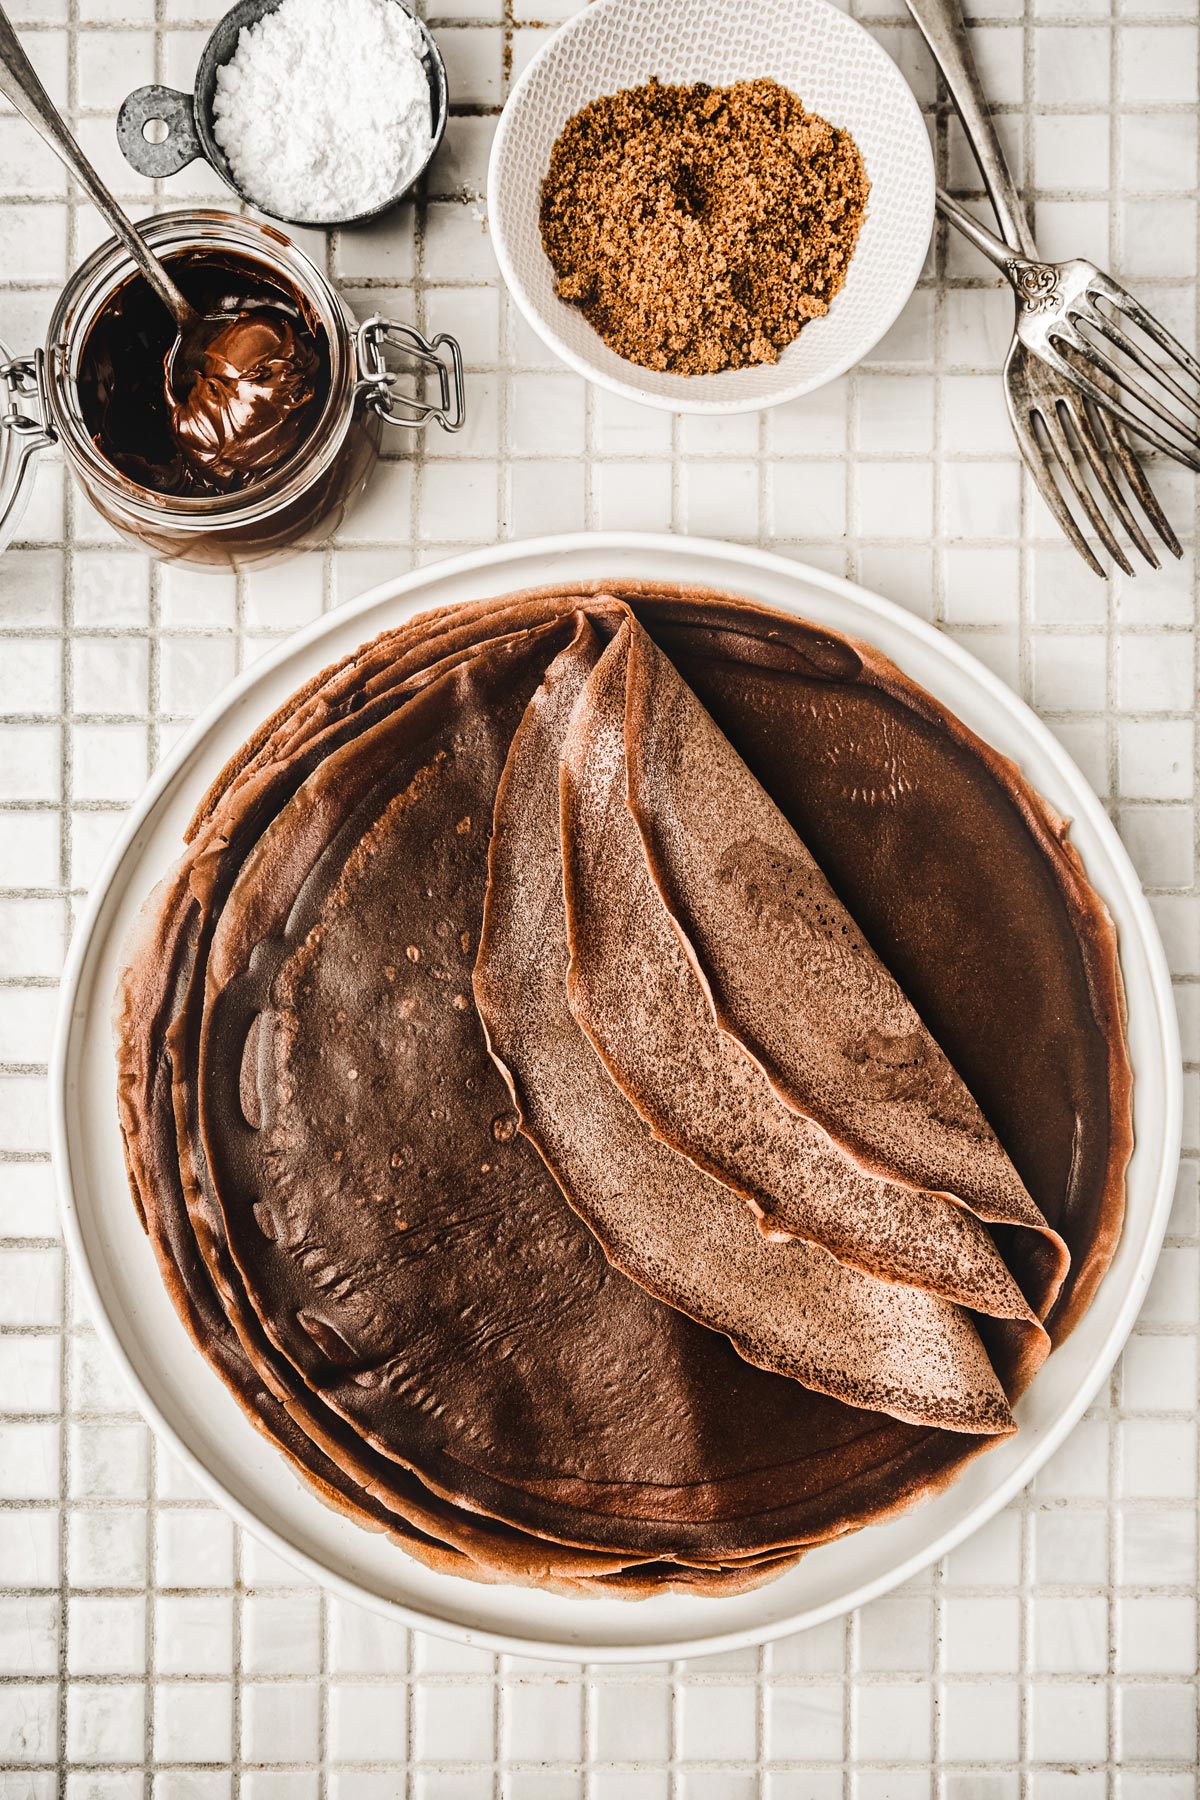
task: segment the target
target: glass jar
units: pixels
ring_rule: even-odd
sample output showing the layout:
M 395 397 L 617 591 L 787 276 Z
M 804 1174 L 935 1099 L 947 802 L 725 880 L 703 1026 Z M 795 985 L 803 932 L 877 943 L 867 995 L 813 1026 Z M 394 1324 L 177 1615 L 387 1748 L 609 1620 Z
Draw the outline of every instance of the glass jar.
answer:
M 446 431 L 458 431 L 464 420 L 462 360 L 458 344 L 444 333 L 428 341 L 412 328 L 375 316 L 359 326 L 322 273 L 283 233 L 261 221 L 209 210 L 168 213 L 140 225 L 146 240 L 163 257 L 185 250 L 223 251 L 258 262 L 299 290 L 326 335 L 330 352 L 329 386 L 321 411 L 308 436 L 280 466 L 236 492 L 185 498 L 157 493 L 132 481 L 101 454 L 85 426 L 77 385 L 81 357 L 92 323 L 134 270 L 128 254 L 114 238 L 101 245 L 72 275 L 57 302 L 44 352 L 0 362 L 0 426 L 11 466 L 26 470 L 31 454 L 52 441 L 61 444 L 67 465 L 95 508 L 118 532 L 166 560 L 224 568 L 264 563 L 319 542 L 337 527 L 353 497 L 363 488 L 377 459 L 385 423 L 413 431 L 434 420 Z M 390 348 L 414 381 L 409 393 L 387 359 Z

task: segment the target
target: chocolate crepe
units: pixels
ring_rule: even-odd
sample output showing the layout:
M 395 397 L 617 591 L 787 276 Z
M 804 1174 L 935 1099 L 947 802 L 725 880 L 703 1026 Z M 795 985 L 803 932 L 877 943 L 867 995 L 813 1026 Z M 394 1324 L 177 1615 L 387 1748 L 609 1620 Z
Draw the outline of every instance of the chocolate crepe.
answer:
M 712 1592 L 770 1576 L 804 1544 L 853 1527 L 944 1483 L 992 1434 L 935 1431 L 853 1406 L 746 1363 L 728 1341 L 618 1272 L 520 1134 L 472 1004 L 471 964 L 485 905 L 487 820 L 526 705 L 535 708 L 547 666 L 586 638 L 580 605 L 604 638 L 619 631 L 622 607 L 586 596 L 548 593 L 452 610 L 389 633 L 317 681 L 265 727 L 209 791 L 182 866 L 156 899 L 125 982 L 118 1034 L 130 1175 L 174 1296 L 198 1341 L 247 1407 L 333 1502 L 459 1572 L 640 1593 L 678 1584 Z M 1030 947 L 1055 986 L 1031 1031 L 966 1085 L 995 1123 L 980 1086 L 1005 1101 L 1027 1067 L 1073 1045 L 1050 1096 L 1049 1118 L 999 1133 L 1006 1152 L 1074 1256 L 1059 1320 L 1099 1276 L 1118 1228 L 1129 1100 L 1112 932 L 1053 822 L 1017 776 L 865 648 L 737 602 L 645 592 L 627 596 L 761 775 L 773 717 L 776 762 L 797 778 L 819 747 L 803 726 L 819 697 L 848 721 L 845 752 L 864 756 L 860 713 L 887 702 L 890 756 L 919 745 L 923 780 L 899 787 L 924 860 L 936 826 L 948 865 L 964 840 L 975 872 L 1016 851 L 1017 918 L 989 918 L 999 964 Z M 872 1183 L 937 1216 L 938 1271 L 905 1265 L 900 1283 L 807 1231 L 774 1245 L 756 1231 L 745 1198 L 786 1230 L 778 1182 L 716 1169 L 645 1130 L 646 1104 L 603 1077 L 653 1160 L 669 1156 L 756 1282 L 766 1256 L 939 1309 L 979 1357 L 978 1324 L 998 1388 L 1016 1393 L 1037 1358 L 1037 1325 L 1062 1265 L 1052 1234 L 1007 1195 L 1010 1220 L 988 1233 L 967 1208 L 899 1168 L 880 1181 L 846 1142 L 829 1149 L 860 1200 Z M 918 1015 L 944 1049 L 957 1016 L 952 985 L 926 966 Z M 783 1132 L 814 1133 L 736 1048 L 755 1081 L 755 1118 L 770 1116 L 778 1170 Z M 854 919 L 855 800 L 841 807 L 839 891 Z M 881 917 L 895 941 L 886 963 L 919 962 L 909 909 L 896 899 Z M 963 918 L 965 953 L 987 962 L 978 919 Z M 948 835 L 946 798 L 970 793 L 970 809 Z M 1002 986 L 984 984 L 976 1000 L 1003 1006 Z

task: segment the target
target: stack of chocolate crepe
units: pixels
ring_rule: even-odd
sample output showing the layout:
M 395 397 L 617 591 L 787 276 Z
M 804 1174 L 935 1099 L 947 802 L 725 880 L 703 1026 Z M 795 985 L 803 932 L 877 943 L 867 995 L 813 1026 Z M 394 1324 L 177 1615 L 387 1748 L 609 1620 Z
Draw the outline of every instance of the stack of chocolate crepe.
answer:
M 120 1110 L 132 1188 L 172 1298 L 196 1343 L 257 1424 L 323 1498 L 431 1565 L 470 1576 L 605 1593 L 733 1592 L 770 1577 L 812 1547 L 945 1487 L 970 1457 L 1015 1430 L 1012 1405 L 1095 1291 L 1120 1230 L 1131 1111 L 1113 928 L 1056 819 L 1018 773 L 873 650 L 810 625 L 721 595 L 629 586 L 513 596 L 431 613 L 375 640 L 293 697 L 224 770 L 193 819 L 185 854 L 144 908 L 117 1001 Z

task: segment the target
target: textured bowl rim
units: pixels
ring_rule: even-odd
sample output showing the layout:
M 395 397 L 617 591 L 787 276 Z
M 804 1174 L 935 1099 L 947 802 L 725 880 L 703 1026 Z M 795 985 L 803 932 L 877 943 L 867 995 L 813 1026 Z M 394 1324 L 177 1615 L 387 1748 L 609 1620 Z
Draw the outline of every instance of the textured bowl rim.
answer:
M 499 176 L 523 98 L 539 67 L 566 35 L 594 31 L 598 22 L 627 4 L 627 0 L 595 0 L 559 27 L 518 78 L 504 106 L 489 157 L 487 184 L 487 217 L 494 251 L 507 289 L 528 324 L 554 354 L 587 380 L 637 403 L 668 412 L 719 416 L 763 411 L 815 392 L 862 361 L 893 325 L 915 289 L 926 258 L 935 220 L 935 164 L 919 103 L 901 71 L 879 42 L 857 21 L 827 0 L 795 0 L 795 5 L 833 15 L 840 28 L 870 47 L 869 54 L 876 60 L 881 80 L 895 82 L 901 105 L 909 107 L 924 149 L 924 202 L 919 215 L 911 221 L 913 252 L 902 278 L 897 279 L 893 301 L 850 351 L 820 372 L 801 379 L 779 393 L 750 399 L 687 399 L 686 390 L 690 377 L 678 377 L 679 395 L 663 395 L 648 390 L 633 379 L 622 381 L 574 352 L 535 305 L 510 256 L 499 198 Z M 752 5 L 754 0 L 737 0 L 740 6 Z M 627 364 L 636 374 L 637 364 Z
M 1182 1127 L 1182 1062 L 1171 980 L 1158 931 L 1139 879 L 1111 820 L 1067 751 L 1017 694 L 952 638 L 898 605 L 848 580 L 759 548 L 700 538 L 613 530 L 516 540 L 429 564 L 379 584 L 286 637 L 227 685 L 168 752 L 125 818 L 88 896 L 68 950 L 48 1071 L 48 1116 L 60 1218 L 72 1268 L 97 1330 L 146 1420 L 199 1486 L 252 1536 L 334 1594 L 419 1630 L 515 1655 L 616 1664 L 712 1654 L 767 1642 L 821 1624 L 894 1589 L 966 1540 L 1027 1485 L 1078 1422 L 1120 1354 L 1146 1295 L 1171 1212 Z M 982 1488 L 954 1521 L 937 1528 L 878 1573 L 850 1577 L 834 1597 L 778 1613 L 770 1606 L 783 1584 L 769 1584 L 748 1598 L 764 1610 L 754 1623 L 721 1626 L 719 1601 L 692 1603 L 718 1609 L 695 1621 L 695 1631 L 588 1641 L 587 1610 L 610 1604 L 597 1599 L 562 1602 L 564 1632 L 557 1636 L 521 1630 L 523 1588 L 479 1590 L 513 1596 L 507 1628 L 441 1615 L 432 1604 L 385 1596 L 295 1543 L 279 1525 L 237 1496 L 186 1442 L 187 1421 L 164 1411 L 139 1373 L 123 1336 L 129 1321 L 110 1315 L 89 1250 L 84 1217 L 96 1214 L 90 1190 L 95 1149 L 89 1140 L 72 1155 L 79 1063 L 87 1054 L 90 967 L 105 930 L 160 803 L 189 762 L 237 705 L 278 669 L 386 605 L 409 617 L 464 577 L 485 577 L 486 592 L 511 567 L 556 582 L 582 557 L 596 576 L 615 577 L 622 558 L 632 555 L 646 572 L 674 579 L 673 563 L 703 558 L 706 580 L 719 589 L 754 593 L 760 576 L 815 589 L 840 610 L 867 613 L 871 625 L 898 628 L 913 650 L 934 650 L 944 678 L 962 679 L 1007 717 L 1007 723 L 1072 792 L 1074 816 L 1095 834 L 1131 934 L 1121 947 L 1128 998 L 1152 1025 L 1156 1069 L 1135 1060 L 1135 1082 L 1161 1078 L 1155 1130 L 1138 1148 L 1150 1165 L 1129 1178 L 1127 1194 L 1139 1181 L 1137 1247 L 1128 1210 L 1121 1240 L 1132 1262 L 1106 1273 L 1114 1314 L 1068 1394 L 1055 1401 L 1052 1421 L 1032 1431 L 1014 1464 L 1003 1472 L 987 1457 L 971 1466 Z M 469 1613 L 475 1585 L 445 1573 L 434 1578 L 439 1595 L 447 1583 L 459 1613 Z M 1125 951 L 1127 944 L 1143 953 L 1144 975 Z M 629 1615 L 649 1619 L 652 1600 L 640 1603 Z M 786 608 L 807 617 L 811 599 Z M 1069 1354 L 1087 1319 L 1061 1349 Z M 315 1495 L 308 1497 L 317 1517 L 326 1511 Z M 971 1470 L 949 1492 L 961 1491 Z

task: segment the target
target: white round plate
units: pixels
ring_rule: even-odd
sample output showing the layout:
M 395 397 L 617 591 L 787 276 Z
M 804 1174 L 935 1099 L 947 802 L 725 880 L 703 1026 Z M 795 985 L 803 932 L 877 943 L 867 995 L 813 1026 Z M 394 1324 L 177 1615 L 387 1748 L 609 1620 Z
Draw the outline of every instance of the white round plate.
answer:
M 100 1331 L 122 1366 L 148 1419 L 201 1484 L 253 1534 L 337 1593 L 443 1634 L 531 1655 L 617 1661 L 703 1653 L 764 1640 L 834 1616 L 898 1584 L 968 1535 L 1026 1484 L 1078 1419 L 1116 1358 L 1141 1305 L 1166 1225 L 1179 1147 L 1181 1074 L 1177 1028 L 1165 958 L 1139 883 L 1111 824 L 1077 768 L 1043 725 L 1005 686 L 957 645 L 902 610 L 842 580 L 767 553 L 715 542 L 634 534 L 581 534 L 505 545 L 421 569 L 326 615 L 254 664 L 210 708 L 160 767 L 114 846 L 71 944 L 51 1073 L 52 1136 L 66 1236 Z M 1129 1172 L 1127 1217 L 1116 1257 L 1087 1316 L 1040 1372 L 1017 1409 L 1019 1432 L 971 1464 L 953 1489 L 902 1517 L 817 1550 L 772 1585 L 723 1600 L 668 1596 L 636 1603 L 561 1597 L 519 1587 L 485 1586 L 427 1571 L 389 1543 L 331 1512 L 288 1471 L 191 1344 L 169 1301 L 128 1194 L 117 1121 L 110 1019 L 123 939 L 143 899 L 179 853 L 183 828 L 211 778 L 265 717 L 312 676 L 370 636 L 430 607 L 538 585 L 624 576 L 725 588 L 872 641 L 1021 768 L 1056 809 L 1073 820 L 1072 838 L 1117 923 L 1128 1002 L 1137 1144 Z
M 864 27 L 824 0 L 595 0 L 559 29 L 522 75 L 505 106 L 490 155 L 487 214 L 493 246 L 508 288 L 531 326 L 557 355 L 584 376 L 641 403 L 680 412 L 737 413 L 772 406 L 811 392 L 858 362 L 888 330 L 912 292 L 926 256 L 934 217 L 934 168 L 926 127 L 916 100 L 894 63 Z M 540 192 L 554 142 L 570 118 L 591 100 L 646 82 L 653 74 L 666 84 L 724 84 L 769 75 L 798 96 L 807 110 L 850 132 L 862 154 L 871 188 L 866 215 L 843 288 L 825 317 L 809 323 L 775 363 L 692 378 L 640 368 L 609 349 L 578 309 L 559 299 L 539 230 Z

